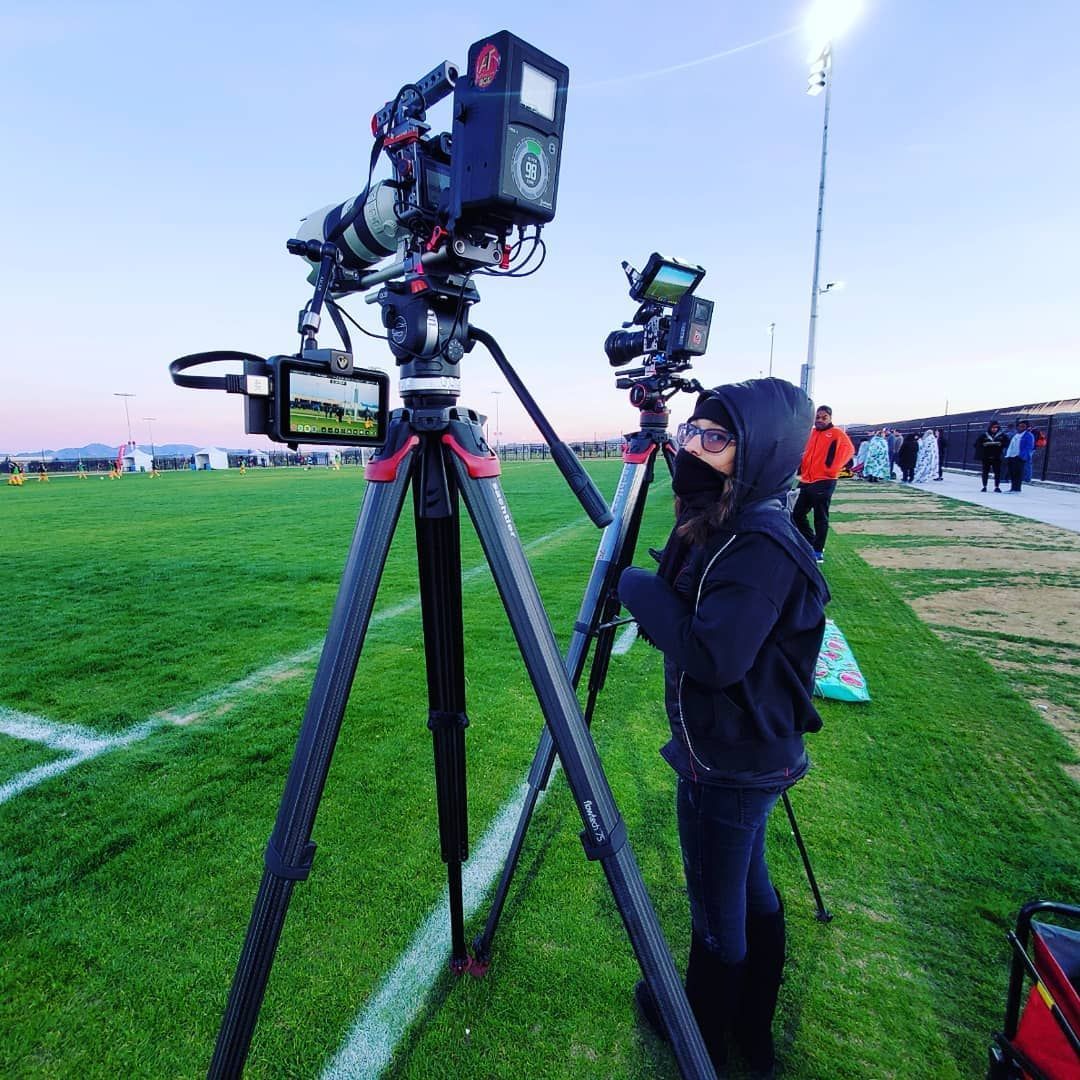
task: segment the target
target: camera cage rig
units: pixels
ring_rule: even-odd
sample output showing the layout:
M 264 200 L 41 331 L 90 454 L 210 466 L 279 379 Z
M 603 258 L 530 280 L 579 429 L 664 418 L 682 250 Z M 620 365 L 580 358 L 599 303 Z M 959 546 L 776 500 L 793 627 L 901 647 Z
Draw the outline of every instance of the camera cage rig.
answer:
M 534 273 L 544 261 L 543 225 L 554 217 L 569 69 L 509 32 L 503 30 L 471 46 L 467 79 L 447 60 L 415 83 L 407 83 L 372 116 L 373 143 L 365 187 L 355 198 L 308 215 L 286 250 L 312 264 L 313 295 L 298 314 L 298 353 L 266 359 L 247 353 L 216 351 L 181 357 L 169 367 L 176 385 L 245 394 L 245 430 L 295 447 L 299 441 L 381 446 L 387 430 L 388 396 L 380 370 L 353 368 L 352 345 L 339 297 L 380 287 L 365 298 L 379 305 L 387 342 L 399 368 L 399 386 L 407 407 L 444 410 L 460 395 L 459 362 L 481 336 L 469 329 L 469 308 L 481 298 L 471 280 L 475 274 L 515 277 Z M 374 433 L 298 430 L 288 419 L 289 374 L 302 368 L 307 375 L 369 383 L 380 400 Z M 500 351 L 491 353 L 549 444 L 565 476 L 575 465 Z M 429 135 L 426 110 L 454 93 L 453 134 Z M 220 377 L 184 375 L 183 371 L 214 362 L 242 360 L 243 374 Z M 320 349 L 317 342 L 324 306 L 329 312 L 345 349 Z M 371 184 L 376 162 L 385 152 L 394 177 Z M 571 483 L 579 498 L 585 482 L 577 476 Z M 602 513 L 598 494 L 590 513 Z
M 642 426 L 666 426 L 668 415 L 666 402 L 678 392 L 699 393 L 705 390 L 696 379 L 682 377 L 679 373 L 690 369 L 693 358 L 706 352 L 714 303 L 696 296 L 696 289 L 706 274 L 705 268 L 653 252 L 640 273 L 625 260 L 621 265 L 630 284 L 629 296 L 640 304 L 632 319 L 623 323 L 623 329 L 609 334 L 604 347 L 611 366 L 620 367 L 635 357 L 645 355 L 643 366 L 621 370 L 616 379 L 617 389 L 628 389 L 630 402 L 642 412 Z M 627 332 L 632 326 L 641 326 L 641 330 Z

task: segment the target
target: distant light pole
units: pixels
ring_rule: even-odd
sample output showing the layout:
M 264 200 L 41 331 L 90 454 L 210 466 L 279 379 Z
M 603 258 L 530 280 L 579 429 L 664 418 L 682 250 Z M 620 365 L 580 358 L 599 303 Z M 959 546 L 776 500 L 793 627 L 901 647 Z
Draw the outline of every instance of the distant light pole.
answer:
M 153 435 L 152 424 L 156 419 L 152 417 L 144 417 L 143 420 L 148 423 L 151 442 L 151 448 L 152 470 L 154 466 L 154 459 L 156 455 L 154 439 Z
M 775 328 L 775 322 L 771 322 L 769 325 L 769 335 L 770 341 L 768 374 L 772 378 L 773 372 L 774 336 Z
M 496 454 L 501 444 L 501 433 L 499 417 L 499 399 L 501 391 L 494 390 L 490 392 L 495 398 L 495 434 Z
M 813 399 L 815 368 L 815 346 L 818 298 L 820 294 L 819 279 L 821 243 L 826 176 L 829 115 L 830 111 L 833 61 L 833 41 L 856 17 L 861 6 L 860 0 L 817 0 L 807 17 L 807 28 L 814 48 L 820 50 L 811 64 L 808 80 L 807 92 L 811 97 L 825 92 L 823 119 L 822 142 L 808 338 L 807 359 L 801 373 L 800 386 L 807 395 Z
M 131 393 L 114 393 L 114 395 L 124 399 L 125 416 L 127 421 L 128 441 L 129 445 L 133 444 L 132 431 L 128 403 L 127 399 L 137 396 Z

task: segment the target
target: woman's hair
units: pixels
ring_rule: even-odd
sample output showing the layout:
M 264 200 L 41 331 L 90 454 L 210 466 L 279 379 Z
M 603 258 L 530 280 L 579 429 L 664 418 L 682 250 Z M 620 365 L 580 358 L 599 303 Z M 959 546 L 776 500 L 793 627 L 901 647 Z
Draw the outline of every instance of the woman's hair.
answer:
M 706 541 L 710 533 L 722 526 L 731 515 L 735 507 L 736 498 L 734 477 L 730 477 L 718 499 L 702 510 L 695 512 L 685 511 L 684 499 L 676 497 L 675 504 L 676 519 L 679 523 L 676 527 L 676 534 L 682 539 L 694 544 L 701 545 Z

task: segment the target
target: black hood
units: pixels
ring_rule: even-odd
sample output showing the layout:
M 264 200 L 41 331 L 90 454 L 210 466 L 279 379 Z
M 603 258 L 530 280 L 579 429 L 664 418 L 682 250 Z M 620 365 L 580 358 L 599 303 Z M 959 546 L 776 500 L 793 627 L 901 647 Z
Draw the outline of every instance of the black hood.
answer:
M 706 393 L 720 402 L 730 416 L 736 438 L 735 484 L 736 498 L 733 512 L 709 548 L 715 550 L 731 532 L 758 532 L 766 534 L 784 547 L 826 602 L 830 599 L 828 589 L 814 559 L 810 546 L 794 526 L 786 502 L 813 425 L 814 405 L 801 390 L 781 379 L 767 378 L 720 386 Z
M 737 507 L 776 497 L 784 497 L 791 486 L 801 460 L 814 420 L 814 405 L 802 391 L 787 381 L 776 378 L 765 378 L 720 386 L 706 393 L 721 403 L 731 418 L 736 439 L 735 482 Z

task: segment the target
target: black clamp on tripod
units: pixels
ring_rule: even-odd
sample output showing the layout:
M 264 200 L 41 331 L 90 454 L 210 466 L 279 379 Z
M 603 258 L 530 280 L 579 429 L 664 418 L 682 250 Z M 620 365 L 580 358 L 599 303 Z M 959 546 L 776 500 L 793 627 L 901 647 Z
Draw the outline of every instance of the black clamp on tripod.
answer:
M 469 308 L 479 298 L 465 276 L 427 274 L 422 266 L 378 293 L 390 346 L 398 361 L 404 408 L 392 413 L 385 446 L 367 467 L 363 502 L 274 827 L 266 850 L 265 867 L 209 1071 L 211 1078 L 241 1075 L 294 886 L 308 876 L 314 853 L 311 835 L 387 555 L 408 491 L 412 490 L 429 703 L 428 726 L 432 732 L 441 854 L 448 871 L 452 971 L 478 971 L 465 943 L 461 867 L 468 854 L 465 759 L 466 704 L 463 647 L 459 504 L 463 501 L 479 537 L 546 722 L 545 737 L 559 755 L 582 820 L 586 854 L 601 863 L 632 946 L 668 1029 L 682 1076 L 709 1079 L 715 1075 L 658 922 L 540 598 L 499 481 L 500 463 L 484 441 L 480 415 L 456 404 L 460 389 L 459 360 L 478 340 L 491 351 L 553 447 L 553 456 L 597 525 L 612 521 L 605 503 L 568 447 L 559 442 L 490 335 L 468 324 Z M 314 319 L 300 320 L 306 348 L 314 343 Z M 332 258 L 324 268 L 332 278 Z
M 616 385 L 630 389 L 630 401 L 640 412 L 640 429 L 626 436 L 623 452 L 623 467 L 611 508 L 613 519 L 603 533 L 569 645 L 565 663 L 572 685 L 578 687 L 592 641 L 596 642 L 588 684 L 585 724 L 590 725 L 598 697 L 606 680 L 617 628 L 633 621 L 619 618 L 618 582 L 623 570 L 631 565 L 657 457 L 661 455 L 672 475 L 676 448 L 668 428 L 670 414 L 666 402 L 679 391 L 696 393 L 704 390 L 698 381 L 666 373 L 655 374 L 644 368 L 626 372 Z M 556 753 L 548 728 L 543 729 L 528 777 L 528 790 L 483 933 L 473 941 L 474 954 L 480 962 L 490 961 L 492 943 L 535 807 L 548 782 Z M 829 922 L 834 916 L 826 909 L 786 790 L 782 799 L 816 905 L 816 919 Z

